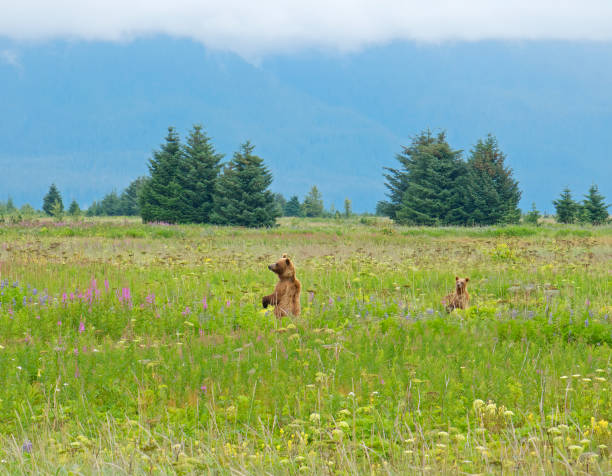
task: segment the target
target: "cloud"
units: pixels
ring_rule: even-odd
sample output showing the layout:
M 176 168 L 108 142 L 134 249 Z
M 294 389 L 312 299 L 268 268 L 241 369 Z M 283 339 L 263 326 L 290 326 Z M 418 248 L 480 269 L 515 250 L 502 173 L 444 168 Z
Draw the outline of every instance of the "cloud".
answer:
M 612 2 L 608 0 L 439 0 L 212 0 L 21 0 L 4 4 L 0 18 L 0 36 L 23 40 L 58 38 L 76 38 L 90 40 L 127 40 L 144 35 L 161 34 L 192 38 L 211 48 L 233 51 L 247 57 L 312 48 L 348 51 L 395 40 L 411 40 L 433 42 L 452 40 L 511 39 L 554 39 L 612 41 Z

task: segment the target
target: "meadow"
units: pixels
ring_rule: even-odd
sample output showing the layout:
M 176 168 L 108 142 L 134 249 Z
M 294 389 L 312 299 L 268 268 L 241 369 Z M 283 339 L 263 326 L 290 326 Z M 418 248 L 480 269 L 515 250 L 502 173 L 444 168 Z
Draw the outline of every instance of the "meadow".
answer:
M 0 225 L 0 474 L 612 474 L 612 227 L 515 226 L 488 228 L 399 228 L 382 219 L 322 220 L 282 219 L 278 228 L 257 230 L 203 226 L 141 225 L 137 220 L 38 221 Z M 266 268 L 286 252 L 293 258 L 303 287 L 301 316 L 277 320 L 270 309 L 261 309 L 261 296 L 272 292 L 277 277 Z M 447 315 L 440 300 L 452 289 L 455 276 L 470 276 L 471 307 Z

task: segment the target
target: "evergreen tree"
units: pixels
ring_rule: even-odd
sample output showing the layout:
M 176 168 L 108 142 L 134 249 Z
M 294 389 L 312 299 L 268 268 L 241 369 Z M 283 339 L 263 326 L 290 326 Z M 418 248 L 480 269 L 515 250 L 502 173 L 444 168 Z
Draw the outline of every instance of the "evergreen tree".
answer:
M 324 212 L 324 207 L 323 203 L 322 196 L 317 187 L 313 186 L 310 191 L 305 198 L 302 207 L 304 216 L 309 217 L 319 217 L 323 216 Z
M 284 216 L 291 217 L 297 217 L 301 216 L 302 208 L 298 197 L 294 195 L 286 203 L 284 212 Z
M 462 184 L 462 180 L 467 173 L 466 164 L 461 159 L 461 151 L 452 150 L 446 140 L 445 133 L 440 133 L 434 138 L 428 130 L 414 139 L 410 148 L 405 148 L 400 160 L 405 170 L 406 178 L 397 178 L 397 183 L 405 183 L 406 187 L 401 200 L 394 213 L 396 221 L 403 224 L 418 225 L 449 225 L 466 224 L 468 216 L 464 208 L 465 204 L 465 188 Z
M 216 224 L 255 227 L 265 227 L 274 226 L 278 212 L 272 192 L 267 189 L 272 182 L 272 175 L 265 166 L 261 158 L 253 154 L 254 146 L 248 141 L 242 144 L 239 151 L 235 153 L 232 159 L 224 168 L 216 183 L 213 210 L 211 214 L 211 221 Z
M 274 195 L 273 193 L 274 201 L 277 211 L 277 216 L 284 216 L 284 213 L 287 202 L 285 198 L 282 194 L 278 193 L 275 193 Z
M 6 203 L 6 209 L 7 213 L 12 213 L 16 211 L 16 208 L 13 201 L 11 197 L 9 196 Z
M 397 213 L 402 207 L 402 202 L 406 191 L 408 187 L 410 172 L 414 162 L 413 156 L 417 156 L 422 149 L 433 144 L 435 140 L 430 131 L 428 130 L 414 137 L 410 146 L 406 147 L 402 146 L 402 151 L 396 155 L 396 159 L 400 164 L 400 168 L 383 168 L 388 172 L 383 175 L 387 181 L 385 184 L 389 192 L 387 194 L 389 201 L 379 201 L 376 208 L 379 214 L 387 216 L 395 220 L 397 219 Z
M 102 215 L 102 211 L 99 203 L 95 201 L 93 201 L 91 205 L 88 208 L 86 212 L 86 216 L 90 217 L 94 216 L 98 216 Z
M 48 216 L 52 216 L 54 213 L 54 206 L 56 202 L 59 204 L 59 210 L 63 212 L 63 204 L 62 199 L 60 193 L 55 184 L 52 184 L 50 187 L 48 192 L 43 199 L 43 204 L 42 209 Z
M 181 221 L 188 222 L 206 223 L 210 222 L 210 216 L 213 208 L 215 188 L 215 184 L 219 176 L 223 155 L 216 152 L 208 136 L 204 133 L 201 125 L 194 125 L 183 148 L 184 159 L 180 168 L 180 183 L 182 187 L 185 202 L 183 215 Z
M 147 177 L 139 177 L 132 181 L 129 185 L 122 193 L 120 197 L 120 205 L 121 215 L 130 216 L 136 216 L 140 214 L 140 204 L 139 206 L 140 194 L 144 186 L 148 179 Z
M 468 163 L 468 174 L 465 181 L 467 201 L 466 207 L 470 217 L 469 221 L 476 224 L 485 225 L 491 225 L 501 223 L 516 223 L 520 217 L 520 211 L 518 207 L 521 195 L 517 181 L 513 179 L 512 170 L 505 166 L 506 157 L 500 149 L 496 139 L 493 135 L 489 134 L 485 140 L 479 140 L 472 150 Z
M 351 201 L 347 198 L 345 198 L 344 205 L 344 214 L 345 218 L 349 218 L 350 217 L 352 213 L 351 206 Z
M 571 198 L 571 192 L 567 186 L 563 191 L 559 199 L 553 201 L 556 211 L 556 218 L 559 223 L 569 224 L 575 222 L 579 209 L 579 205 Z
M 79 206 L 75 199 L 71 201 L 68 211 L 69 215 L 73 216 L 77 216 L 80 215 L 81 211 Z
M 106 195 L 99 204 L 100 214 L 106 216 L 118 216 L 122 214 L 121 201 L 115 190 Z
M 608 218 L 608 213 L 607 209 L 611 206 L 605 204 L 605 199 L 603 195 L 599 193 L 597 185 L 593 184 L 590 188 L 588 193 L 585 197 L 582 207 L 583 208 L 586 221 L 594 225 L 600 225 L 605 223 Z
M 186 200 L 183 194 L 180 177 L 182 154 L 179 136 L 173 127 L 169 127 L 165 142 L 158 151 L 155 151 L 149 163 L 150 178 L 145 184 L 140 195 L 140 209 L 143 222 L 162 222 L 175 223 L 187 220 Z
M 524 221 L 527 223 L 538 226 L 539 219 L 541 216 L 540 212 L 537 210 L 535 202 L 533 203 L 532 204 L 532 209 L 525 216 Z

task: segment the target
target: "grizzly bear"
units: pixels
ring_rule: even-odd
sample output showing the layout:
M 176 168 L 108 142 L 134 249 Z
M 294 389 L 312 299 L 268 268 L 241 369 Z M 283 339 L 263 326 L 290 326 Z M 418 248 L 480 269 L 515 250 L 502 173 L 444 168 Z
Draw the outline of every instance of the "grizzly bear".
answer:
M 454 292 L 445 296 L 442 302 L 446 307 L 447 312 L 451 312 L 455 309 L 464 309 L 468 306 L 470 297 L 467 291 L 467 284 L 469 281 L 469 277 L 463 278 L 456 277 L 455 289 Z
M 268 266 L 269 269 L 278 275 L 279 281 L 276 286 L 273 294 L 262 297 L 262 302 L 264 309 L 269 305 L 274 306 L 274 312 L 276 317 L 280 317 L 289 315 L 300 316 L 300 301 L 301 285 L 295 274 L 295 268 L 292 262 L 287 256 L 287 254 L 283 254 L 282 258 L 275 263 Z

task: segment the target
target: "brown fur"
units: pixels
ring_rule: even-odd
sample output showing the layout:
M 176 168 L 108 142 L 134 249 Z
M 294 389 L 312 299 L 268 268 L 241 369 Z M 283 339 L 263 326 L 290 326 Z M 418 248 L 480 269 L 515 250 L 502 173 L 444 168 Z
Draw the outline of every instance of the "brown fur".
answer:
M 463 278 L 456 277 L 455 289 L 454 292 L 445 296 L 442 302 L 445 306 L 448 313 L 456 309 L 466 309 L 468 306 L 470 297 L 467 291 L 467 284 L 469 281 L 469 277 Z
M 291 260 L 283 253 L 283 257 L 275 263 L 268 266 L 269 269 L 277 274 L 279 279 L 273 294 L 262 297 L 262 302 L 264 309 L 269 305 L 274 306 L 274 312 L 276 317 L 280 317 L 289 315 L 300 316 L 300 301 L 301 285 L 295 275 L 295 268 Z

